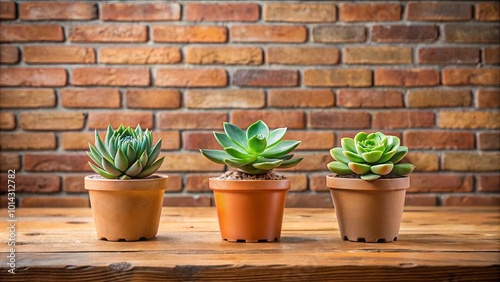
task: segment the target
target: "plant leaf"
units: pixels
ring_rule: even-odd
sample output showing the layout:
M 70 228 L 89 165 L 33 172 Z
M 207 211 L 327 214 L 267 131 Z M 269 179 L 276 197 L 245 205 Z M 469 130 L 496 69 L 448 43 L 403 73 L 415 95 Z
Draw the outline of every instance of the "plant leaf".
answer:
M 246 133 L 243 130 L 236 126 L 230 123 L 226 122 L 224 122 L 224 128 L 225 132 L 229 139 L 231 139 L 233 142 L 246 151 L 247 149 L 246 145 L 247 143 Z
M 228 159 L 232 158 L 231 155 L 230 155 L 224 151 L 220 150 L 214 150 L 204 149 L 200 149 L 201 154 L 211 161 L 220 164 L 224 164 L 224 159 Z
M 128 169 L 129 165 L 128 160 L 125 154 L 119 149 L 115 157 L 115 167 L 121 171 L 124 172 Z
M 267 125 L 261 120 L 257 120 L 259 121 L 255 122 L 248 127 L 246 133 L 246 137 L 248 140 L 253 137 L 260 134 L 261 135 L 265 138 L 267 139 L 269 136 L 269 129 Z
M 87 155 L 96 163 L 94 164 L 100 165 L 102 162 L 102 157 L 95 147 L 91 144 L 89 142 L 89 150 L 91 151 L 87 151 Z
M 391 162 L 387 162 L 387 163 L 376 165 L 375 165 L 370 168 L 371 172 L 372 172 L 379 175 L 385 175 L 389 174 L 393 170 L 394 164 Z
M 139 159 L 140 160 L 143 167 L 146 167 L 148 161 L 148 157 L 146 152 L 145 151 L 143 152 L 142 153 Z
M 365 174 L 369 172 L 370 172 L 370 165 L 366 164 L 358 163 L 354 162 L 350 162 L 349 161 L 348 166 L 354 173 L 361 175 Z
M 342 151 L 343 155 L 352 162 L 363 163 L 365 162 L 363 158 L 355 153 L 348 151 Z
M 105 158 L 112 163 L 113 163 L 113 160 L 106 148 L 106 147 L 103 142 L 99 136 L 97 132 L 97 130 L 95 130 L 95 146 L 96 148 L 99 152 L 101 156 Z
M 372 151 L 364 153 L 361 155 L 364 160 L 369 163 L 374 163 L 378 161 L 381 157 L 383 155 L 383 151 L 373 150 L 375 151 Z
M 300 143 L 300 141 L 285 140 L 279 142 L 275 145 L 271 147 L 266 149 L 261 155 L 264 157 L 270 157 L 270 158 L 283 156 L 289 153 L 295 149 Z
M 249 164 L 250 163 L 251 163 L 256 159 L 254 158 L 252 159 L 224 159 L 223 162 L 230 167 L 239 168 Z
M 269 144 L 266 146 L 270 147 L 274 145 L 280 141 L 284 136 L 287 130 L 287 128 L 278 128 L 270 132 L 267 142 Z
M 262 170 L 270 170 L 280 166 L 282 164 L 283 160 L 276 160 L 274 161 L 260 162 L 252 164 L 253 167 Z
M 302 158 L 295 158 L 297 159 L 284 160 L 279 167 L 280 168 L 289 168 L 294 166 L 301 162 L 304 159 Z
M 127 175 L 131 177 L 137 176 L 142 170 L 142 165 L 140 161 L 138 160 L 130 166 L 125 173 Z
M 355 147 L 355 143 L 353 139 L 349 138 L 342 138 L 341 141 L 341 147 L 345 150 L 343 151 L 357 152 L 356 148 Z
M 127 147 L 126 154 L 129 164 L 134 162 L 137 158 L 136 153 L 134 149 L 130 144 Z
M 399 164 L 395 164 L 393 170 L 390 172 L 395 175 L 404 176 L 410 174 L 415 168 L 416 167 L 412 164 L 408 163 L 403 163 Z
M 263 135 L 259 134 L 258 134 L 256 135 L 255 135 L 248 140 L 248 147 L 251 152 L 255 154 L 259 154 L 263 152 L 266 149 L 267 145 L 267 140 Z
M 253 156 L 247 153 L 242 152 L 232 147 L 226 147 L 228 148 L 224 148 L 224 151 L 230 155 L 235 158 L 249 158 Z
M 100 168 L 96 166 L 90 162 L 88 162 L 88 163 L 92 170 L 93 170 L 97 173 L 105 178 L 110 179 L 115 179 L 116 177 L 112 175 Z
M 364 132 L 360 132 L 356 134 L 353 141 L 357 142 L 355 143 L 361 142 L 367 139 L 368 135 L 368 134 Z
M 223 148 L 230 147 L 236 147 L 237 145 L 224 133 L 213 132 L 216 140 Z
M 251 165 L 246 165 L 244 166 L 239 168 L 239 170 L 243 171 L 248 174 L 255 175 L 265 174 L 264 173 L 268 170 L 261 170 L 256 168 Z
M 161 157 L 148 167 L 143 169 L 143 171 L 139 174 L 134 177 L 136 178 L 144 178 L 154 173 L 160 168 L 162 163 L 163 163 L 165 157 Z
M 354 174 L 352 170 L 349 168 L 347 164 L 341 162 L 335 161 L 331 162 L 326 166 L 330 169 L 329 170 L 339 175 L 347 175 Z
M 330 150 L 330 154 L 334 160 L 341 162 L 345 164 L 349 163 L 350 161 L 343 153 L 343 149 L 338 147 Z
M 396 152 L 392 157 L 390 160 L 391 162 L 395 164 L 402 160 L 406 155 L 408 152 L 408 147 L 404 146 L 399 146 L 396 151 Z
M 115 178 L 123 174 L 122 173 L 122 172 L 116 168 L 107 160 L 103 158 L 102 161 L 102 167 L 105 171 L 111 175 L 113 175 Z
M 161 151 L 162 139 L 159 139 L 158 141 L 151 150 L 151 151 L 148 155 L 148 162 L 146 166 L 149 167 L 158 157 Z
M 380 178 L 381 177 L 380 175 L 368 173 L 368 174 L 361 175 L 361 179 L 368 181 L 372 181 Z

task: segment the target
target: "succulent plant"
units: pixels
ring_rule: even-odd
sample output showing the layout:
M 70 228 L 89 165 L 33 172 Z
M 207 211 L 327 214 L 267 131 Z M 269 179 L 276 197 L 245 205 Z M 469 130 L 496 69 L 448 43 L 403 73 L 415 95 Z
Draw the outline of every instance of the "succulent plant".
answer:
M 245 131 L 230 123 L 224 122 L 224 133 L 213 132 L 217 141 L 225 150 L 215 150 L 201 149 L 200 152 L 207 158 L 215 163 L 224 164 L 238 169 L 248 174 L 256 175 L 263 174 L 267 171 L 277 168 L 288 168 L 297 165 L 303 158 L 298 158 L 292 159 L 294 154 L 290 154 L 300 143 L 300 141 L 285 140 L 281 140 L 286 132 L 287 128 L 280 128 L 270 131 L 267 125 L 263 121 L 259 120 L 251 125 Z
M 156 172 L 162 164 L 164 157 L 157 159 L 160 153 L 162 141 L 161 139 L 152 147 L 152 132 L 147 129 L 143 131 L 139 124 L 135 129 L 121 125 L 115 132 L 109 124 L 104 143 L 95 130 L 95 146 L 89 143 L 89 150 L 87 153 L 94 163 L 89 162 L 90 167 L 97 173 L 102 176 L 109 179 L 121 179 L 144 178 Z
M 381 177 L 390 175 L 397 176 L 404 176 L 409 174 L 414 170 L 415 166 L 409 163 L 396 164 L 404 158 L 408 151 L 407 146 L 400 146 L 400 139 L 395 136 L 387 136 L 379 132 L 368 134 L 360 131 L 354 138 L 341 138 L 341 147 L 331 149 L 330 154 L 337 161 L 331 162 L 326 166 L 333 172 L 339 175 L 359 175 L 361 179 L 369 181 L 375 180 Z

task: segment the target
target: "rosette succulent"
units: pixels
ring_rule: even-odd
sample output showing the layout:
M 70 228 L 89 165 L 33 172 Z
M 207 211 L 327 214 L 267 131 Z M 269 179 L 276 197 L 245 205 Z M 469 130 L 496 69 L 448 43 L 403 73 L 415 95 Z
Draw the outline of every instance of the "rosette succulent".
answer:
M 115 132 L 109 124 L 108 126 L 105 141 L 102 141 L 96 130 L 95 133 L 95 146 L 89 143 L 89 150 L 87 153 L 94 163 L 89 162 L 90 167 L 97 173 L 102 176 L 109 179 L 121 179 L 144 178 L 156 172 L 162 164 L 164 157 L 157 159 L 160 153 L 162 141 L 161 139 L 152 147 L 152 132 L 147 129 L 143 131 L 139 124 L 135 129 L 121 125 Z
M 287 128 L 280 128 L 270 131 L 267 125 L 263 121 L 259 120 L 248 127 L 246 131 L 228 122 L 224 122 L 224 133 L 213 132 L 218 143 L 222 146 L 224 150 L 215 150 L 201 149 L 200 152 L 207 158 L 215 163 L 224 164 L 238 169 L 248 174 L 256 175 L 263 174 L 267 171 L 277 168 L 288 168 L 297 165 L 303 158 L 297 158 L 293 159 L 293 154 L 289 154 L 300 144 L 300 141 L 285 140 L 281 140 L 286 132 Z
M 395 136 L 387 136 L 379 132 L 368 134 L 360 131 L 354 138 L 341 138 L 341 147 L 333 148 L 330 152 L 332 156 L 336 161 L 330 162 L 327 166 L 333 172 L 339 175 L 359 175 L 361 179 L 369 181 L 375 180 L 381 177 L 390 175 L 399 176 L 404 176 L 410 174 L 416 166 L 409 163 L 404 163 L 398 164 L 405 156 L 409 149 L 405 146 L 400 146 L 400 139 Z

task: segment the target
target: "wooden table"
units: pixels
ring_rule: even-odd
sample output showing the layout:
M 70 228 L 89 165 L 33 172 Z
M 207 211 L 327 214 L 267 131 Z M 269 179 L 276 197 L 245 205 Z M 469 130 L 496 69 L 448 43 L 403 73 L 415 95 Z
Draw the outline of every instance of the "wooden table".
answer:
M 56 209 L 20 208 L 16 210 L 16 275 L 8 274 L 9 266 L 4 262 L 9 255 L 7 210 L 1 210 L 1 281 L 93 281 L 97 280 L 116 281 L 209 281 L 344 281 L 500 281 L 500 210 L 496 208 L 425 208 L 407 207 L 403 216 L 399 241 L 390 243 L 358 243 L 341 241 L 333 209 L 286 209 L 281 242 L 263 243 L 234 243 L 222 241 L 219 234 L 215 208 L 168 208 L 163 209 L 159 233 L 154 240 L 134 242 L 109 242 L 96 239 L 90 208 Z

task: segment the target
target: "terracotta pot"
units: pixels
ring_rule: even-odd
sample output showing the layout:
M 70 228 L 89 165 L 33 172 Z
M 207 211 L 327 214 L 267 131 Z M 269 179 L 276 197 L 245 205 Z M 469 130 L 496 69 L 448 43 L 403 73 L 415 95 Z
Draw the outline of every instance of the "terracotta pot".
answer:
M 214 192 L 214 196 L 216 205 L 221 236 L 224 240 L 235 242 L 259 242 L 276 241 L 280 240 L 284 209 L 286 198 L 286 191 L 290 189 L 290 180 L 286 179 L 280 180 L 221 180 L 210 177 L 209 182 L 210 187 Z
M 163 201 L 164 191 L 168 185 L 168 176 L 158 175 L 143 179 L 122 180 L 112 179 L 94 178 L 90 176 L 85 177 L 85 187 L 89 192 L 92 211 L 98 239 L 104 239 L 110 241 L 135 241 L 141 239 L 148 239 L 152 238 L 157 234 Z
M 367 181 L 359 179 L 345 178 L 340 178 L 333 176 L 327 176 L 327 185 L 330 189 L 338 221 L 341 237 L 345 240 L 363 242 L 387 242 L 396 241 L 398 236 L 404 205 L 406 190 L 410 185 L 410 181 L 409 177 L 405 177 Z

